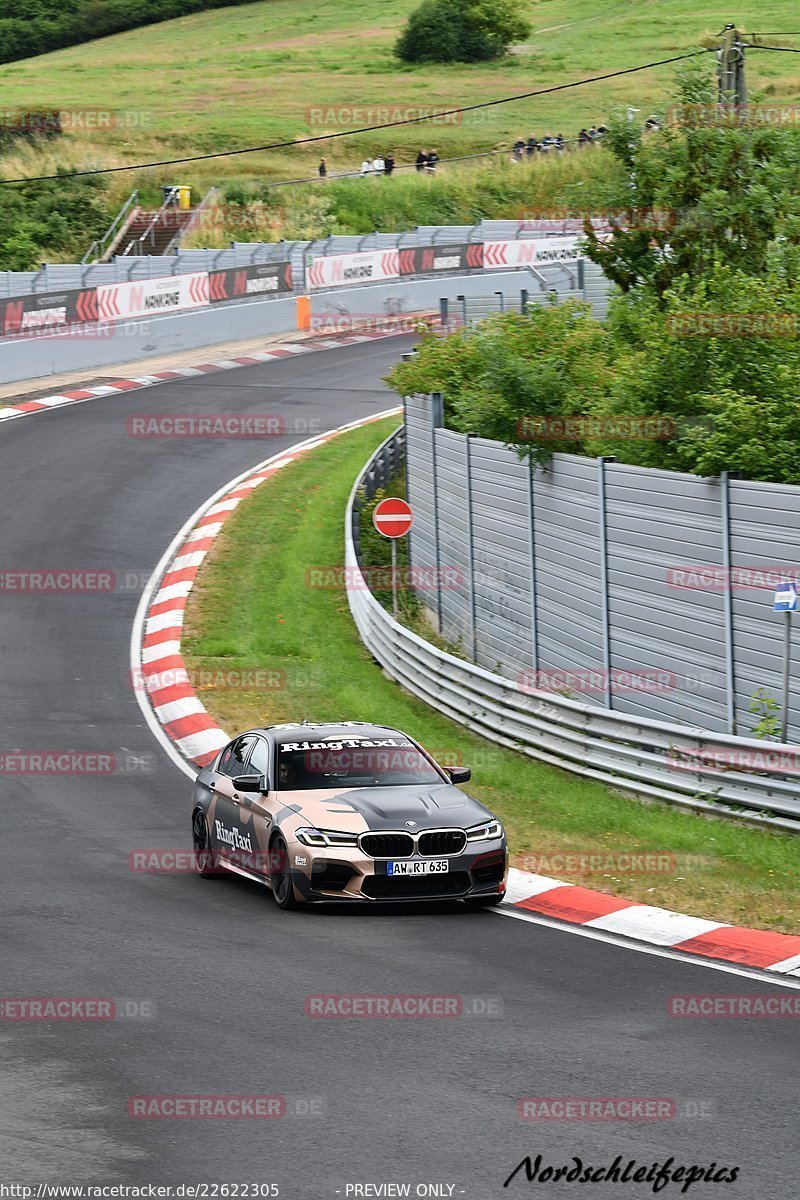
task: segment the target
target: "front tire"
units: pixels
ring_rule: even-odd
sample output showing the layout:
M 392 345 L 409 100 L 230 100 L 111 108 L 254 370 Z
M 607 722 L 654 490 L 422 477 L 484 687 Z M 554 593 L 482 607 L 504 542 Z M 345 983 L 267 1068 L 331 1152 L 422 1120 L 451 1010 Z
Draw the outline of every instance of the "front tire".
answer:
M 196 809 L 193 815 L 192 826 L 193 847 L 196 871 L 203 878 L 215 878 L 219 876 L 220 870 L 217 855 L 211 847 L 210 835 L 205 815 L 201 809 Z
M 295 896 L 290 867 L 287 846 L 281 834 L 276 834 L 272 840 L 270 847 L 271 858 L 270 863 L 270 878 L 274 900 L 278 907 L 284 910 L 292 910 L 298 908 L 299 904 Z

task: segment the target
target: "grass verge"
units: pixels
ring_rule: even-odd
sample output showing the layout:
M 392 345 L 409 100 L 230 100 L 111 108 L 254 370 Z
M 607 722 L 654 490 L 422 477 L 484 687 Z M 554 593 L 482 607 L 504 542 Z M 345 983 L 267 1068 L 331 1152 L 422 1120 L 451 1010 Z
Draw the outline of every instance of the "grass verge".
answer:
M 209 711 L 231 733 L 247 727 L 300 719 L 381 721 L 408 731 L 443 761 L 468 763 L 474 770 L 470 791 L 494 810 L 506 824 L 516 865 L 632 899 L 704 917 L 787 932 L 800 932 L 797 841 L 793 837 L 713 820 L 660 805 L 645 805 L 604 787 L 489 744 L 410 696 L 385 676 L 362 645 L 353 624 L 343 589 L 310 586 L 309 567 L 339 567 L 343 560 L 343 511 L 353 480 L 372 451 L 397 423 L 394 417 L 345 435 L 309 454 L 256 489 L 228 521 L 203 567 L 190 597 L 183 646 L 188 669 L 195 671 L 269 671 L 276 686 L 268 690 L 207 690 L 201 695 Z M 625 856 L 646 854 L 664 856 L 652 873 L 625 868 Z M 599 856 L 599 863 L 576 863 L 573 871 L 554 857 L 564 855 Z

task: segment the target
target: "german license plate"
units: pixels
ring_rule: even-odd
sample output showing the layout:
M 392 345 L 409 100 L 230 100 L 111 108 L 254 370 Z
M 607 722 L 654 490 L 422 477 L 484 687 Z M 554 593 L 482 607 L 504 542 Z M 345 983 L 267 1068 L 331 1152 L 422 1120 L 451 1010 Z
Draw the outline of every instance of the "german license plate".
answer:
M 414 861 L 404 861 L 388 861 L 387 866 L 387 875 L 392 876 L 396 875 L 411 876 L 439 873 L 448 873 L 448 860 Z

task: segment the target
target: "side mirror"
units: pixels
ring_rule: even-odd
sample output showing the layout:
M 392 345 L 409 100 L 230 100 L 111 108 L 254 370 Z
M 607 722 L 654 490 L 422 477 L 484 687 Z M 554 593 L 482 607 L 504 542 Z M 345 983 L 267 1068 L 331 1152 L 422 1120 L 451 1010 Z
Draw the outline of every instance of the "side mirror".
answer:
M 267 776 L 254 774 L 252 775 L 245 775 L 233 778 L 232 783 L 235 790 L 248 793 L 255 793 L 266 794 L 269 790 Z
M 453 784 L 459 784 L 468 782 L 471 778 L 471 769 L 468 767 L 462 767 L 458 766 L 445 768 Z

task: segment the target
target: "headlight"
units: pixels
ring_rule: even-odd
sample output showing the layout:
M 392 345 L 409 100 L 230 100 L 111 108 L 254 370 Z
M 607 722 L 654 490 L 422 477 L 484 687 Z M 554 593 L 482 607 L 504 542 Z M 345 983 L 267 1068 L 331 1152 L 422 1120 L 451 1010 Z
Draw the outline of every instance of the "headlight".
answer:
M 479 826 L 474 827 L 466 831 L 468 842 L 475 842 L 487 840 L 495 840 L 504 836 L 504 831 L 500 822 L 496 820 L 492 820 Z
M 321 830 L 311 827 L 305 827 L 297 831 L 295 835 L 298 841 L 307 846 L 319 848 L 326 847 L 357 847 L 357 835 L 335 831 Z

